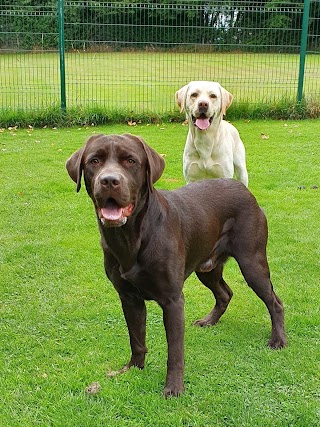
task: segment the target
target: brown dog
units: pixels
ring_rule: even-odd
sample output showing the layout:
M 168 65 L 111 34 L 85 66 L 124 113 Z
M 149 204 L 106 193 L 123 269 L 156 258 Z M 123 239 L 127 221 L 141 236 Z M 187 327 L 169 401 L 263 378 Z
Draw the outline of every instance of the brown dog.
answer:
M 133 366 L 143 368 L 147 350 L 145 341 L 146 331 L 146 311 L 145 300 L 154 300 L 161 306 L 168 345 L 167 376 L 164 396 L 177 396 L 183 391 L 184 353 L 184 299 L 182 291 L 184 280 L 194 271 L 203 284 L 211 290 L 217 302 L 209 314 L 194 324 L 201 326 L 214 325 L 225 311 L 232 297 L 232 292 L 222 277 L 223 266 L 229 256 L 235 258 L 247 283 L 267 306 L 271 317 L 272 331 L 269 346 L 278 349 L 286 345 L 282 302 L 273 291 L 266 254 L 267 232 L 266 218 L 253 196 L 242 183 L 229 179 L 219 179 L 199 181 L 173 191 L 158 191 L 152 186 L 160 177 L 164 168 L 164 159 L 135 135 L 98 135 L 90 138 L 84 147 L 74 153 L 68 160 L 66 165 L 69 175 L 76 183 L 79 192 L 83 173 L 87 191 L 94 204 L 102 240 L 106 273 L 119 294 L 129 332 L 132 355 L 127 365 L 119 372 L 123 372 Z

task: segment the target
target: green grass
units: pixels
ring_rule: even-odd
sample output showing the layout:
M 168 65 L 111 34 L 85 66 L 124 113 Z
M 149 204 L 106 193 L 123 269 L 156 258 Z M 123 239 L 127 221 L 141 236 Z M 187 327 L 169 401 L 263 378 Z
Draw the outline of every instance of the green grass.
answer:
M 192 275 L 185 283 L 186 340 L 185 345 L 186 369 L 185 377 L 186 391 L 182 398 L 165 400 L 162 396 L 166 367 L 166 346 L 161 310 L 152 302 L 148 302 L 147 340 L 149 349 L 145 371 L 134 369 L 123 375 L 112 379 L 106 377 L 106 371 L 117 369 L 129 360 L 129 347 L 126 328 L 117 294 L 104 275 L 99 238 L 91 202 L 83 190 L 78 195 L 64 168 L 65 161 L 93 132 L 116 133 L 131 132 L 141 136 L 159 152 L 166 155 L 166 169 L 156 187 L 173 189 L 183 184 L 181 166 L 183 149 L 187 128 L 179 124 L 90 127 L 63 129 L 5 129 L 0 134 L 0 193 L 1 199 L 0 284 L 0 427 L 60 426 L 64 427 L 123 426 L 262 427 L 317 427 L 320 423 L 319 392 L 320 388 L 319 273 L 319 189 L 311 187 L 319 186 L 319 121 L 282 122 L 266 121 L 236 121 L 246 147 L 250 187 L 267 214 L 269 225 L 268 256 L 275 290 L 284 302 L 289 348 L 275 352 L 265 347 L 270 334 L 270 320 L 264 306 L 247 287 L 234 261 L 227 263 L 225 277 L 235 294 L 229 309 L 215 328 L 201 329 L 193 327 L 192 322 L 209 311 L 212 305 L 210 293 Z M 85 388 L 94 381 L 100 382 L 101 390 L 96 396 L 86 395 Z
M 294 118 L 319 117 L 320 90 L 319 83 L 320 55 L 307 55 L 304 85 L 305 99 L 300 109 L 296 104 L 299 69 L 299 55 L 287 54 L 221 53 L 126 52 L 107 52 L 102 53 L 82 52 L 66 53 L 66 98 L 68 116 L 64 118 L 66 124 L 75 125 L 94 122 L 101 124 L 111 121 L 116 117 L 122 120 L 131 115 L 136 119 L 143 114 L 153 121 L 156 118 L 169 116 L 174 118 L 179 114 L 174 99 L 175 91 L 191 80 L 209 80 L 218 81 L 234 95 L 234 102 L 229 112 L 229 117 L 235 118 L 252 117 Z M 44 114 L 48 123 L 52 125 L 64 123 L 57 111 L 60 107 L 60 91 L 59 58 L 57 53 L 19 53 L 0 55 L 0 83 L 2 90 L 0 101 L 0 126 L 22 124 L 43 125 Z M 94 117 L 94 111 L 99 111 L 98 117 Z

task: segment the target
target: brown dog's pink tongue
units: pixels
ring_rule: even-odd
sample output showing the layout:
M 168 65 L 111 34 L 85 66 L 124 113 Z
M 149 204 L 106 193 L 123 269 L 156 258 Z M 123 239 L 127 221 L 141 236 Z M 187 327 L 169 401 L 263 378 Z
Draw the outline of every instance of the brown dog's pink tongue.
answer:
M 108 207 L 100 209 L 101 216 L 106 220 L 109 221 L 116 221 L 121 219 L 122 218 L 130 216 L 132 213 L 134 206 L 133 204 L 129 204 L 128 206 L 124 207 L 120 207 L 115 204 L 111 203 L 109 203 Z
M 195 123 L 197 127 L 201 130 L 206 130 L 210 125 L 209 119 L 207 118 L 203 118 L 205 119 L 198 118 Z
M 117 220 L 121 218 L 122 216 L 123 209 L 119 207 L 113 206 L 111 207 L 105 208 L 101 208 L 101 214 L 104 219 L 109 220 Z

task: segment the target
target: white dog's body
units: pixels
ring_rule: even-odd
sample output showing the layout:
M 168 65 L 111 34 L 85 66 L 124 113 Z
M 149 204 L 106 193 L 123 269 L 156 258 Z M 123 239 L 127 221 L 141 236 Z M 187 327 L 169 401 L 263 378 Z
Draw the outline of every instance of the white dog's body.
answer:
M 176 92 L 176 101 L 179 106 L 181 111 L 185 110 L 189 126 L 189 130 L 184 151 L 183 160 L 183 171 L 185 179 L 187 183 L 208 178 L 231 178 L 235 175 L 237 179 L 248 187 L 248 176 L 246 166 L 245 153 L 245 149 L 238 132 L 234 126 L 223 120 L 223 116 L 228 108 L 231 104 L 233 96 L 218 83 L 214 82 L 198 81 L 194 81 L 183 87 Z

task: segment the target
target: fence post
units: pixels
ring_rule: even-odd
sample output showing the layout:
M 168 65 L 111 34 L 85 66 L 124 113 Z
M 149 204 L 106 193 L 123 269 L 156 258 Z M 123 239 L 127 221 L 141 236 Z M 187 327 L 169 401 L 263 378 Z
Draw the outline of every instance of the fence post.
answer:
M 304 81 L 305 63 L 307 43 L 308 32 L 309 14 L 310 4 L 310 0 L 304 0 L 303 18 L 301 35 L 300 52 L 300 56 L 299 75 L 298 84 L 297 101 L 301 103 L 303 96 L 303 85 Z
M 66 113 L 66 93 L 65 70 L 65 51 L 64 28 L 64 0 L 58 0 L 58 11 L 59 33 L 59 47 L 60 69 L 60 90 L 61 104 L 61 108 L 62 112 Z

